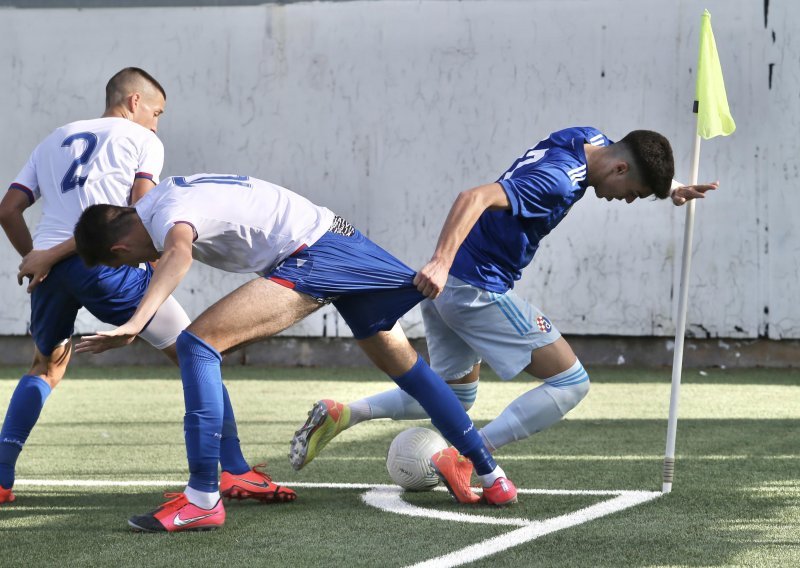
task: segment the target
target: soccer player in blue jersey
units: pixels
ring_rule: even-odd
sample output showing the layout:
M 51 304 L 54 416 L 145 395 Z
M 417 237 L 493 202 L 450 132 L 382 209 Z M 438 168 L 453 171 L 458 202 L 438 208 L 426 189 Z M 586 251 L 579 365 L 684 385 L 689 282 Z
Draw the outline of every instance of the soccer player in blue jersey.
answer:
M 71 355 L 71 337 L 78 310 L 83 306 L 102 321 L 119 325 L 132 316 L 150 280 L 152 269 L 138 266 L 87 268 L 76 255 L 72 231 L 82 211 L 93 203 L 123 204 L 134 203 L 157 184 L 163 166 L 164 148 L 155 133 L 167 99 L 163 87 L 143 69 L 130 67 L 117 72 L 106 85 L 106 110 L 101 118 L 75 121 L 57 128 L 37 146 L 0 203 L 0 223 L 13 246 L 23 258 L 18 279 L 29 277 L 31 297 L 31 332 L 34 342 L 34 361 L 28 373 L 21 378 L 13 394 L 0 433 L 0 504 L 16 500 L 12 489 L 17 459 L 50 393 L 64 377 Z M 272 483 L 266 474 L 256 468 L 251 469 L 242 455 L 230 400 L 224 392 L 226 408 L 222 458 L 224 494 L 233 497 L 249 497 L 265 501 L 294 499 L 295 492 Z M 141 336 L 177 364 L 175 340 L 190 320 L 176 300 L 170 297 L 154 316 Z M 32 237 L 25 222 L 23 211 L 40 200 L 43 213 Z
M 524 371 L 544 383 L 515 399 L 501 414 L 479 431 L 484 443 L 493 453 L 506 444 L 526 438 L 556 423 L 588 394 L 590 380 L 583 366 L 551 321 L 538 309 L 513 292 L 514 282 L 520 279 L 522 270 L 531 262 L 541 240 L 553 230 L 591 185 L 600 199 L 632 201 L 646 197 L 668 198 L 678 206 L 715 188 L 718 184 L 673 187 L 673 155 L 668 139 L 653 131 L 635 130 L 615 144 L 596 128 L 576 127 L 555 132 L 519 157 L 496 181 L 461 193 L 453 204 L 440 235 L 433 257 L 415 276 L 415 285 L 429 299 L 421 304 L 432 368 L 446 380 L 467 410 L 472 406 L 477 394 L 480 363 L 485 360 L 505 381 Z M 346 405 L 330 400 L 317 401 L 311 413 L 316 419 L 316 438 L 301 467 L 313 459 L 332 438 L 356 423 L 377 418 L 416 419 L 426 418 L 423 408 L 397 388 Z M 456 498 L 467 490 L 473 467 L 452 447 L 432 460 Z M 438 463 L 456 461 L 463 467 L 443 469 Z
M 74 229 L 78 252 L 88 265 L 105 264 L 111 267 L 160 259 L 149 287 L 132 318 L 116 330 L 82 338 L 75 351 L 97 353 L 129 343 L 180 282 L 194 259 L 225 271 L 260 275 L 214 304 L 183 331 L 176 342 L 184 388 L 186 444 L 190 475 L 187 489 L 154 511 L 128 520 L 134 531 L 165 532 L 213 529 L 224 524 L 225 512 L 219 499 L 217 474 L 223 413 L 220 354 L 279 332 L 330 302 L 337 308 L 367 356 L 409 396 L 417 400 L 443 435 L 474 464 L 475 470 L 485 485 L 484 498 L 489 504 L 502 505 L 516 501 L 516 489 L 492 458 L 456 396 L 413 349 L 396 321 L 423 298 L 413 283 L 414 272 L 333 213 L 284 188 L 246 176 L 203 174 L 166 179 L 131 208 L 99 205 L 87 209 Z M 302 435 L 296 440 L 295 453 L 304 454 L 305 441 Z

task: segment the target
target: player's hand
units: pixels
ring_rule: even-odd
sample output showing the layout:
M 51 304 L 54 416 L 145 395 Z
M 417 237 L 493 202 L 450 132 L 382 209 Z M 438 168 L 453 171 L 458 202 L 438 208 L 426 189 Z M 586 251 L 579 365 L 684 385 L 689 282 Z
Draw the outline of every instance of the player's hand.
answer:
M 719 184 L 719 180 L 711 183 L 686 186 L 679 187 L 672 191 L 671 196 L 672 201 L 676 206 L 680 206 L 693 199 L 704 198 L 707 191 L 718 189 Z
M 132 328 L 134 327 L 126 324 L 113 330 L 107 331 L 99 331 L 94 335 L 82 336 L 80 341 L 75 347 L 75 353 L 87 353 L 98 354 L 108 350 L 125 346 L 133 342 L 135 338 L 141 330 Z
M 27 292 L 31 293 L 34 288 L 46 278 L 53 264 L 50 254 L 48 250 L 38 250 L 34 249 L 27 254 L 22 260 L 18 268 L 17 280 L 19 285 L 23 285 L 24 278 L 28 278 L 29 282 L 27 288 Z
M 417 272 L 413 281 L 419 292 L 423 294 L 426 298 L 434 299 L 440 295 L 447 281 L 449 270 L 449 266 L 440 260 L 433 259 Z

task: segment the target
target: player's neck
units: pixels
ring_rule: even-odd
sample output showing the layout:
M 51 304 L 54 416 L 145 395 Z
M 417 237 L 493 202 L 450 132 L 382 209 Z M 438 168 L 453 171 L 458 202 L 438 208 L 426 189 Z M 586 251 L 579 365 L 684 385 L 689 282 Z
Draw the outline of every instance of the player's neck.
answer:
M 584 144 L 584 151 L 586 156 L 587 170 L 587 185 L 594 186 L 593 173 L 596 173 L 603 158 L 604 152 L 602 151 L 608 149 L 605 147 L 594 146 L 590 144 Z
M 112 107 L 106 109 L 101 118 L 115 117 L 128 119 L 128 115 L 125 110 L 119 107 Z

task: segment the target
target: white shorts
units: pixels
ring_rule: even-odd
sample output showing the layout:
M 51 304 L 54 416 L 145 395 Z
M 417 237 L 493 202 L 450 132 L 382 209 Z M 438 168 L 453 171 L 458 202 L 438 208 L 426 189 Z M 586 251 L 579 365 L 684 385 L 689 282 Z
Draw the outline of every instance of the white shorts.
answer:
M 182 307 L 173 296 L 169 296 L 165 302 L 160 306 L 156 313 L 139 336 L 157 349 L 162 350 L 175 343 L 179 334 L 192 322 Z
M 424 301 L 421 305 L 432 369 L 446 380 L 455 380 L 468 374 L 475 364 L 485 360 L 503 380 L 508 380 L 514 377 L 530 364 L 532 351 L 552 343 L 562 335 L 542 312 L 522 299 L 512 289 L 503 294 L 486 291 L 466 283 L 450 275 L 442 293 L 437 299 Z

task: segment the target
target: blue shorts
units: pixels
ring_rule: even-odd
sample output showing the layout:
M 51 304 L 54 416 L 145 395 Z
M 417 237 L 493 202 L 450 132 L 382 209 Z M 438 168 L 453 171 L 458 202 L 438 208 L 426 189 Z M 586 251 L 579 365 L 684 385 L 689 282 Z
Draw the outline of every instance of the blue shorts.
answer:
M 400 318 L 425 298 L 413 285 L 414 271 L 356 230 L 350 237 L 329 231 L 310 247 L 301 249 L 286 259 L 274 270 L 265 276 L 275 282 L 334 305 L 347 323 L 356 339 L 364 339 L 380 331 L 390 330 Z
M 51 355 L 56 346 L 72 336 L 76 317 L 80 308 L 84 307 L 97 318 L 103 322 L 118 326 L 128 321 L 135 311 L 144 294 L 152 274 L 152 269 L 149 264 L 146 269 L 127 267 L 113 268 L 102 266 L 87 268 L 78 256 L 72 256 L 54 266 L 45 280 L 34 289 L 31 295 L 31 306 L 32 312 L 30 329 L 38 350 L 45 356 Z

